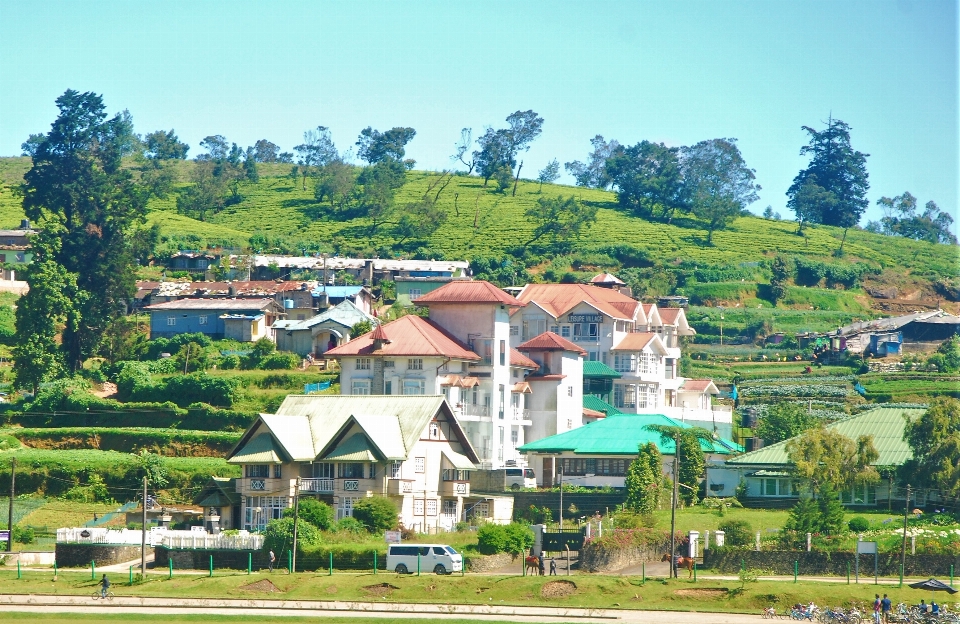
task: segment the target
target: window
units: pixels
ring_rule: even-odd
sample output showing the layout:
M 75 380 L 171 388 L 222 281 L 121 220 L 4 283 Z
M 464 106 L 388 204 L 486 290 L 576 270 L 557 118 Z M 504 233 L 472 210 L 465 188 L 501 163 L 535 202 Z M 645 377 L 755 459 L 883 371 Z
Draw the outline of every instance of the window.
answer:
M 476 504 L 472 509 L 472 514 L 474 518 L 485 518 L 489 517 L 489 503 L 485 502 L 481 502 Z
M 619 372 L 636 372 L 637 368 L 637 353 L 616 353 L 614 356 L 614 369 Z
M 499 386 L 499 419 L 504 419 L 505 403 L 505 386 L 501 383 Z
M 393 360 L 384 360 L 383 363 L 384 368 L 395 368 L 395 361 Z
M 588 361 L 599 361 L 599 352 L 597 351 L 592 351 L 588 353 Z
M 368 464 L 369 468 L 368 478 L 373 479 L 377 478 L 377 464 L 373 463 Z
M 569 338 L 570 336 L 570 326 L 568 325 L 562 325 L 560 335 L 565 338 Z
M 433 422 L 429 426 L 429 439 L 436 440 L 440 439 L 439 423 Z
M 606 476 L 624 476 L 629 465 L 629 460 L 617 459 L 595 459 L 573 458 L 564 458 L 562 461 L 562 470 L 564 475 L 583 476 L 588 474 Z
M 632 384 L 614 384 L 614 401 L 615 407 L 633 408 L 636 407 L 636 385 Z
M 443 500 L 442 514 L 445 516 L 457 517 L 457 500 Z
M 245 468 L 245 475 L 249 478 L 269 478 L 269 465 L 247 465 Z
M 387 395 L 392 395 L 393 393 L 392 384 L 392 380 L 388 380 L 384 382 L 384 394 Z
M 571 419 L 567 419 L 567 430 L 572 430 L 573 426 L 573 420 Z
M 371 380 L 367 379 L 365 380 L 353 380 L 351 388 L 351 394 L 356 395 L 371 395 Z
M 414 457 L 414 467 L 416 473 L 425 473 L 425 457 Z
M 456 469 L 444 469 L 442 472 L 442 481 L 469 481 L 469 471 Z
M 346 463 L 342 462 L 338 464 L 338 478 L 358 479 L 364 477 L 364 463 L 352 462 Z
M 422 294 L 422 289 L 415 289 L 411 288 L 409 292 L 409 296 L 411 300 L 415 300 L 419 298 Z
M 500 365 L 505 367 L 506 363 L 506 341 L 500 339 L 499 343 L 500 359 Z
M 425 394 L 425 380 L 405 379 L 403 382 L 403 395 L 420 395 Z
M 278 478 L 277 479 L 281 478 L 282 474 L 282 467 L 280 464 L 276 464 L 275 466 L 274 464 L 274 478 Z
M 550 330 L 552 333 L 559 334 L 559 326 L 555 325 L 551 325 L 550 328 Z
M 546 319 L 544 315 L 528 315 L 524 317 L 522 324 L 523 332 L 522 339 L 525 341 L 544 333 L 546 330 Z
M 389 478 L 397 479 L 401 478 L 401 470 L 402 462 L 392 462 L 388 467 L 388 472 Z
M 248 530 L 262 530 L 270 520 L 279 519 L 282 515 L 283 510 L 290 506 L 288 497 L 268 496 L 253 496 L 243 498 L 244 518 L 244 528 Z
M 514 448 L 518 446 L 519 433 L 517 429 L 512 429 L 511 432 L 511 443 Z
M 436 516 L 438 507 L 436 499 L 427 499 L 426 502 L 426 512 L 428 516 Z
M 512 336 L 518 336 L 519 334 L 519 326 L 513 325 L 511 325 L 509 335 Z
M 412 358 L 408 359 L 408 363 L 407 368 L 410 370 L 423 370 L 423 362 L 422 358 Z
M 359 499 L 359 497 L 340 497 L 337 512 L 338 519 L 342 519 L 344 517 L 352 517 L 353 506 Z
M 203 325 L 207 324 L 208 315 L 201 315 L 199 316 L 198 317 L 198 324 Z
M 483 340 L 482 365 L 488 366 L 492 364 L 492 340 Z
M 573 386 L 568 386 L 567 389 L 567 393 L 568 397 L 573 397 Z
M 311 466 L 312 478 L 333 478 L 335 474 L 334 465 L 333 463 L 323 462 L 325 463 L 316 463 Z
M 174 316 L 168 316 L 166 320 L 167 320 L 167 324 L 168 326 L 172 326 L 176 325 L 176 317 Z
M 859 505 L 872 505 L 876 504 L 876 485 L 871 485 L 857 484 L 851 488 L 841 492 L 840 496 L 841 500 L 844 504 Z
M 356 370 L 370 370 L 371 366 L 371 362 L 370 358 L 356 358 Z
M 424 505 L 425 501 L 422 499 L 414 499 L 414 516 L 424 516 Z

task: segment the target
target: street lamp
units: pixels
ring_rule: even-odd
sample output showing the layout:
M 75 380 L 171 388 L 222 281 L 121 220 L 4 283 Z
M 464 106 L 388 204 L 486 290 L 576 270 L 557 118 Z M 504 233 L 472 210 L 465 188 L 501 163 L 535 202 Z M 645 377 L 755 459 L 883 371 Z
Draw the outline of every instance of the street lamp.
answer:
M 720 346 L 724 345 L 723 344 L 723 326 L 724 314 L 725 308 L 722 306 L 718 306 L 720 314 Z

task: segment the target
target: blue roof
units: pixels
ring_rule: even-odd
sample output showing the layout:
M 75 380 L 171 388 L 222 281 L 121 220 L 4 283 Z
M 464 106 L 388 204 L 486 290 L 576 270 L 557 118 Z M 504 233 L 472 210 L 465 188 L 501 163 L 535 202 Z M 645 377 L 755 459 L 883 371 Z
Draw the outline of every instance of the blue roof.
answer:
M 363 287 L 358 285 L 356 286 L 327 286 L 325 289 L 322 285 L 312 291 L 312 296 L 320 296 L 325 290 L 328 296 L 332 298 L 343 298 L 355 296 Z
M 299 320 L 286 320 L 274 322 L 273 327 L 277 329 L 296 330 L 307 330 L 323 322 L 333 322 L 349 329 L 358 322 L 365 320 L 375 321 L 375 319 L 358 308 L 350 300 L 346 300 L 309 319 Z

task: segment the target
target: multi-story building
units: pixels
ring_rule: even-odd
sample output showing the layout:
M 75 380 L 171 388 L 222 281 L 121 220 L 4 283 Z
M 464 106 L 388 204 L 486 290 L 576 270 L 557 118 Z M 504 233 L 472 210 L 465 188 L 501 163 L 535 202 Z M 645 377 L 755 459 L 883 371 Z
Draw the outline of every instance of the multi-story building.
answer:
M 235 480 L 236 491 L 240 496 L 239 527 L 258 531 L 292 505 L 295 495 L 316 497 L 332 503 L 339 518 L 352 515 L 355 502 L 374 495 L 387 496 L 397 504 L 399 521 L 406 527 L 423 532 L 437 528 L 450 529 L 463 516 L 470 491 L 469 475 L 479 460 L 443 396 L 397 396 L 289 395 L 274 415 L 261 414 L 226 458 L 228 462 L 242 467 L 242 477 Z

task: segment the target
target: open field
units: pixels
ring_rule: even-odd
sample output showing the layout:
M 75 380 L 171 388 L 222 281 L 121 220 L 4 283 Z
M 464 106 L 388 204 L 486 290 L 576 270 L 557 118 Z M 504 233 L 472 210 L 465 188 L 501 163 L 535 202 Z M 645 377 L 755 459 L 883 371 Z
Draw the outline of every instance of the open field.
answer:
M 114 574 L 112 589 L 117 596 L 192 598 L 367 601 L 385 603 L 444 604 L 643 609 L 710 612 L 755 613 L 772 604 L 782 610 L 797 602 L 814 600 L 819 604 L 838 605 L 869 601 L 875 590 L 872 584 L 827 583 L 805 580 L 798 582 L 764 580 L 746 584 L 741 591 L 739 580 L 669 580 L 648 578 L 644 584 L 640 577 L 581 575 L 549 577 L 493 576 L 475 575 L 440 577 L 434 575 L 400 576 L 393 574 L 288 574 L 276 571 L 273 575 L 215 572 L 215 576 L 176 574 L 169 581 L 164 574 L 150 574 L 148 582 L 130 587 L 126 585 L 127 574 Z M 26 571 L 18 581 L 15 570 L 0 572 L 0 580 L 6 593 L 44 595 L 90 595 L 97 585 L 88 572 L 61 572 L 54 583 L 52 571 Z M 929 599 L 929 592 L 887 585 L 876 590 L 889 592 L 893 601 L 917 602 L 921 597 Z M 264 591 L 244 587 L 268 578 L 274 587 Z

